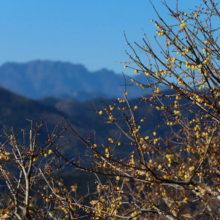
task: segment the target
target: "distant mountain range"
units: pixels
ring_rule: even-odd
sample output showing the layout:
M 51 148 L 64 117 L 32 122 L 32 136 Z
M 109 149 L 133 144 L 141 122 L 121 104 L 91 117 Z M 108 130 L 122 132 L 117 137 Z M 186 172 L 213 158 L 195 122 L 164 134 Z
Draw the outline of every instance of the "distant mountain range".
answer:
M 68 62 L 63 62 L 41 61 L 38 60 L 25 63 L 8 62 L 0 66 L 0 86 L 1 86 L 17 94 L 34 99 L 39 99 L 47 97 L 54 97 L 64 99 L 74 98 L 79 101 L 84 101 L 102 97 L 111 98 L 122 97 L 122 91 L 125 91 L 125 83 L 123 74 L 116 74 L 112 71 L 105 69 L 93 72 L 88 71 L 83 65 L 76 64 L 72 64 Z M 131 86 L 126 86 L 131 98 L 139 97 L 143 92 Z M 146 77 L 140 74 L 134 77 L 137 81 L 146 82 Z

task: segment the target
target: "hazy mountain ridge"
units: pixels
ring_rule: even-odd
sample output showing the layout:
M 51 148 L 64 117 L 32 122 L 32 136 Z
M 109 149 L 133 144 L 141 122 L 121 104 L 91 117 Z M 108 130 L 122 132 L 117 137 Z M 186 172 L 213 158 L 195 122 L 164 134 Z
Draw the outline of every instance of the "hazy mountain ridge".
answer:
M 125 89 L 124 84 L 124 78 L 123 74 L 116 74 L 112 71 L 105 69 L 93 72 L 88 71 L 83 65 L 76 64 L 72 64 L 68 62 L 50 61 L 42 61 L 38 60 L 36 61 L 32 61 L 25 63 L 19 63 L 9 62 L 0 66 L 0 86 L 1 86 L 17 94 L 25 96 L 34 99 L 40 99 L 46 97 L 55 97 L 63 99 L 74 98 L 79 101 L 89 100 L 101 97 L 109 98 L 122 97 L 122 93 Z M 138 97 L 144 92 L 128 86 L 127 89 L 132 98 Z M 138 75 L 132 78 L 146 82 L 145 77 L 146 76 Z

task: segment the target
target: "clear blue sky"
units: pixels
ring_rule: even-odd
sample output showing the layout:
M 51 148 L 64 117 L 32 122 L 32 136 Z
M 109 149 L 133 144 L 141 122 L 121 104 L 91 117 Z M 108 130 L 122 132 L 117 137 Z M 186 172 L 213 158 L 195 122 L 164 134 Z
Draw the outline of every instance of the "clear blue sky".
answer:
M 142 27 L 152 41 L 156 29 L 153 23 L 149 22 L 151 18 L 156 18 L 156 15 L 151 6 L 148 0 L 112 0 L 108 1 L 102 0 L 6 0 L 0 2 L 0 64 L 10 61 L 21 62 L 26 62 L 31 60 L 40 59 L 67 61 L 74 63 L 83 64 L 87 68 L 92 71 L 98 70 L 102 68 L 113 70 L 118 73 L 123 72 L 123 65 L 114 61 L 128 61 L 128 57 L 125 54 L 126 44 L 123 34 L 124 29 L 130 42 L 136 41 L 142 43 L 143 34 Z M 153 2 L 162 16 L 169 21 L 168 13 L 160 0 L 153 0 Z M 186 10 L 189 6 L 193 7 L 191 3 L 201 3 L 197 0 L 180 0 L 180 6 Z M 176 0 L 169 0 L 168 2 L 174 9 Z

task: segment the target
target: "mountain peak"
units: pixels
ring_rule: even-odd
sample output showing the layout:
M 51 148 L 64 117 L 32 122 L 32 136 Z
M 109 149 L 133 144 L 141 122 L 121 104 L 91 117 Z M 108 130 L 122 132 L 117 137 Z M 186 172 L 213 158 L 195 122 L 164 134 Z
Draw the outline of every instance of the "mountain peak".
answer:
M 44 60 L 34 60 L 26 63 L 7 62 L 0 67 L 0 86 L 1 86 L 15 93 L 34 99 L 40 99 L 46 97 L 74 98 L 80 101 L 101 97 L 111 98 L 116 97 L 121 97 L 124 90 L 123 83 L 124 85 L 124 78 L 122 74 L 116 74 L 112 71 L 105 68 L 92 72 L 88 71 L 82 64 L 74 64 L 67 62 Z M 141 92 L 136 89 L 132 91 L 133 98 L 139 96 Z

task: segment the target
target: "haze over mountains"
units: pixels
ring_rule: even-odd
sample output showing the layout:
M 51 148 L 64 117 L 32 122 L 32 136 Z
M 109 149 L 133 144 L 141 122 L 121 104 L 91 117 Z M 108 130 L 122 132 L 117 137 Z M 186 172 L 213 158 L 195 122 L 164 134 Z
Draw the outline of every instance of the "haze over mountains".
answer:
M 79 101 L 84 101 L 102 97 L 109 98 L 123 97 L 122 93 L 125 89 L 124 85 L 125 83 L 123 74 L 116 74 L 112 71 L 105 69 L 93 72 L 89 71 L 82 65 L 65 62 L 42 61 L 38 60 L 36 61 L 32 61 L 25 63 L 8 62 L 0 66 L 0 86 L 1 86 L 17 94 L 25 96 L 34 99 L 39 99 L 47 97 L 53 97 L 65 99 L 73 98 Z M 128 86 L 127 89 L 131 98 L 139 97 L 140 95 L 144 93 L 134 87 Z M 145 76 L 139 75 L 132 77 L 139 81 L 146 82 Z
M 103 143 L 106 141 L 109 134 L 116 134 L 118 130 L 117 126 L 105 123 L 105 120 L 94 111 L 102 109 L 105 105 L 102 99 L 94 99 L 95 107 L 92 101 L 79 102 L 73 99 L 64 100 L 52 98 L 47 98 L 40 100 L 33 100 L 13 93 L 0 87 L 0 131 L 0 143 L 1 141 L 1 134 L 3 134 L 3 130 L 7 130 L 13 127 L 16 134 L 21 138 L 23 137 L 21 129 L 26 129 L 27 132 L 30 128 L 30 122 L 25 119 L 34 120 L 34 122 L 43 122 L 43 129 L 46 134 L 45 118 L 47 122 L 47 127 L 51 133 L 57 124 L 61 130 L 61 123 L 63 118 L 58 110 L 60 109 L 74 129 L 85 138 L 91 131 L 96 131 L 97 142 Z M 161 116 L 160 118 L 161 111 L 156 110 L 156 108 L 148 103 L 140 105 L 136 113 L 137 115 L 141 115 L 146 118 L 146 123 L 142 123 L 142 126 L 145 136 L 151 132 L 153 127 L 161 122 Z M 128 110 L 122 111 L 115 108 L 114 111 L 114 116 L 117 118 L 123 118 L 123 113 L 129 114 Z M 104 99 L 105 103 L 108 105 L 112 105 L 117 102 L 117 106 L 123 106 L 127 104 L 123 103 L 119 103 L 114 99 Z M 133 106 L 141 101 L 138 99 L 130 99 L 130 105 Z M 163 122 L 157 131 L 159 135 L 160 132 L 164 133 L 164 124 Z M 169 105 L 173 101 L 168 99 L 169 100 L 165 100 L 165 104 Z M 164 92 L 172 95 L 172 91 L 169 90 Z M 152 117 L 153 114 L 156 117 Z

